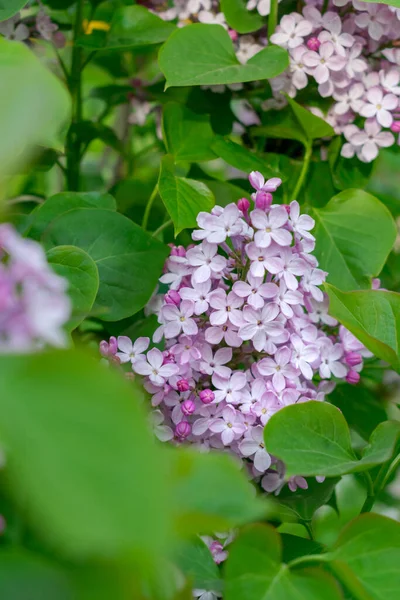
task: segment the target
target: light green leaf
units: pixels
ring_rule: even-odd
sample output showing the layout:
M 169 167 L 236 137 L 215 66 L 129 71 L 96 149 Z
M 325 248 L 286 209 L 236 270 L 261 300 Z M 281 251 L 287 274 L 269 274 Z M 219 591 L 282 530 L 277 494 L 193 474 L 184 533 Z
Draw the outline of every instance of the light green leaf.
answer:
M 139 402 L 138 392 L 120 376 L 83 353 L 75 351 L 54 351 L 30 356 L 2 356 L 0 362 L 0 434 L 7 456 L 7 476 L 13 500 L 22 507 L 24 515 L 39 536 L 67 556 L 72 558 L 135 559 L 145 565 L 163 548 L 169 535 L 166 469 L 163 455 L 155 444 Z
M 400 523 L 383 516 L 374 514 L 364 514 L 352 521 L 342 532 L 333 550 L 329 555 L 330 564 L 334 572 L 349 588 L 357 599 L 383 600 L 396 599 L 400 593 L 400 572 L 398 567 L 400 559 Z
M 25 44 L 0 38 L 0 128 L 1 132 L 0 147 L 0 178 L 12 173 L 27 160 L 35 147 L 40 146 L 62 149 L 63 138 L 70 115 L 71 102 L 66 87 L 48 70 Z
M 270 45 L 251 58 L 245 65 L 240 64 L 235 54 L 232 41 L 228 33 L 222 26 L 196 23 L 177 30 L 173 33 L 161 49 L 159 55 L 159 65 L 166 78 L 166 88 L 173 86 L 204 85 L 213 85 L 255 81 L 275 77 L 288 67 L 288 56 L 286 51 L 277 46 Z
M 201 115 L 194 113 L 185 107 L 175 102 L 170 102 L 165 105 L 163 112 L 163 133 L 167 151 L 174 157 L 175 161 L 185 161 L 194 162 L 207 161 L 216 158 L 215 153 L 210 149 L 215 136 L 210 124 L 210 118 L 206 115 Z
M 305 134 L 309 141 L 325 137 L 330 137 L 335 135 L 333 128 L 326 121 L 315 115 L 303 107 L 291 98 L 287 96 L 287 99 L 292 110 L 298 122 L 301 126 Z
M 176 527 L 181 536 L 187 537 L 200 532 L 211 534 L 216 531 L 224 531 L 252 520 L 264 517 L 270 512 L 272 503 L 264 498 L 259 498 L 255 495 L 253 487 L 232 457 L 219 453 L 200 454 L 195 450 L 182 450 L 171 456 L 175 462 L 172 477 L 173 490 L 174 494 L 175 520 Z
M 361 459 L 357 459 L 352 449 L 349 428 L 341 412 L 333 405 L 326 403 L 312 401 L 286 407 L 274 415 L 268 422 L 265 428 L 264 433 L 266 447 L 270 453 L 284 461 L 287 471 L 287 476 L 297 475 L 310 476 L 324 475 L 330 477 L 366 470 L 391 458 L 400 433 L 400 424 L 390 421 L 379 424 L 372 434 L 368 445 L 365 449 Z
M 125 50 L 131 48 L 136 48 L 163 43 L 176 28 L 175 24 L 165 21 L 142 6 L 136 5 L 134 6 L 125 6 L 116 10 L 108 35 L 104 32 L 94 31 L 92 35 L 86 35 L 79 38 L 78 45 L 91 50 Z
M 244 34 L 256 31 L 264 26 L 264 20 L 257 12 L 251 13 L 246 7 L 246 0 L 221 0 L 220 5 L 220 9 L 224 14 L 227 22 L 229 26 L 240 34 Z
M 400 346 L 400 294 L 379 290 L 344 292 L 326 283 L 325 289 L 329 297 L 329 313 L 336 318 L 348 329 L 376 356 L 386 361 L 396 369 L 400 368 L 399 350 Z
M 172 157 L 166 155 L 162 161 L 160 175 L 158 185 L 159 192 L 163 202 L 174 224 L 175 232 L 177 236 L 184 228 L 192 228 L 196 226 L 196 219 L 199 212 L 204 211 L 209 212 L 214 205 L 214 196 L 207 186 L 203 183 L 193 179 L 175 176 L 174 171 L 174 163 Z
M 243 146 L 232 141 L 230 139 L 217 136 L 211 146 L 216 155 L 232 166 L 239 170 L 249 173 L 254 170 L 261 172 L 265 178 L 280 177 L 281 175 L 277 165 L 277 160 L 273 164 L 266 158 L 259 157 Z
M 320 263 L 320 267 L 328 272 L 327 281 L 343 290 L 351 290 L 370 287 L 370 279 L 378 275 L 383 267 L 393 245 L 396 235 L 396 229 L 394 221 L 387 208 L 375 197 L 361 190 L 348 189 L 335 196 L 323 209 L 313 209 L 312 213 L 316 222 L 316 226 L 313 232 L 316 238 L 316 246 L 315 253 Z
M 94 303 L 99 287 L 99 279 L 98 270 L 96 264 L 86 252 L 79 248 L 72 246 L 58 246 L 50 250 L 47 254 L 47 258 L 54 271 L 59 275 L 67 279 L 69 284 L 68 289 L 68 294 L 71 298 L 73 309 L 73 315 L 67 325 L 67 329 L 71 331 L 77 327 L 90 312 Z
M 9 19 L 15 15 L 27 4 L 27 0 L 2 0 L 0 6 L 0 22 L 4 21 Z
M 339 587 L 332 576 L 319 569 L 311 569 L 290 571 L 287 565 L 281 563 L 281 540 L 279 535 L 271 526 L 258 524 L 248 526 L 241 531 L 237 539 L 230 545 L 228 557 L 225 568 L 225 600 L 322 600 L 341 600 L 342 596 Z
M 31 224 L 29 232 L 29 237 L 38 240 L 48 226 L 55 218 L 68 211 L 75 208 L 100 208 L 112 210 L 116 210 L 116 203 L 114 198 L 108 193 L 91 192 L 61 192 L 50 197 L 33 211 L 31 215 Z
M 99 272 L 100 284 L 93 311 L 98 311 L 100 318 L 106 321 L 117 321 L 137 313 L 149 300 L 157 284 L 166 257 L 168 253 L 168 248 L 145 232 L 137 225 L 122 215 L 111 210 L 82 208 L 77 208 L 63 214 L 52 222 L 46 233 L 45 240 L 48 248 L 61 245 L 73 245 L 83 249 L 89 254 L 96 264 Z

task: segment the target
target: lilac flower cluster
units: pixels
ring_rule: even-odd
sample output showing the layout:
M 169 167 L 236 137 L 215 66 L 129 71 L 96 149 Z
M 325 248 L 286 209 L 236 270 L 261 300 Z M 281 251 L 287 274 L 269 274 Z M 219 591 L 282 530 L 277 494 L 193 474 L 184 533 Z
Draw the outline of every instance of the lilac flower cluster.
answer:
M 63 346 L 67 342 L 63 326 L 70 316 L 71 306 L 66 292 L 67 282 L 52 271 L 48 264 L 42 247 L 36 241 L 21 238 L 11 225 L 3 223 L 0 227 L 0 352 L 28 352 L 42 347 L 47 344 L 54 346 Z
M 300 213 L 299 204 L 294 200 L 289 206 L 273 204 L 272 194 L 282 182 L 277 177 L 266 181 L 259 172 L 251 172 L 249 179 L 253 189 L 254 210 L 250 210 L 250 202 L 244 198 L 223 208 L 217 205 L 210 213 L 201 212 L 196 219 L 199 227 L 192 235 L 197 244 L 187 248 L 173 247 L 160 282 L 169 286 L 158 311 L 159 327 L 152 338 L 155 343 L 165 340 L 165 349 L 149 348 L 150 339 L 138 338 L 134 344 L 125 336 L 102 343 L 101 353 L 122 363 L 131 363 L 134 372 L 144 377 L 145 388 L 152 396 L 154 427 L 159 440 L 193 443 L 202 448 L 226 448 L 240 457 L 248 467 L 251 475 L 268 491 L 279 489 L 284 482 L 284 467 L 268 454 L 263 442 L 263 427 L 275 412 L 288 405 L 313 399 L 322 400 L 334 385 L 332 377 L 357 384 L 366 349 L 327 313 L 327 300 L 320 288 L 327 274 L 318 267 L 318 261 L 313 255 L 315 240 L 311 233 L 315 223 L 310 216 Z M 308 486 L 304 479 L 297 477 L 289 482 L 291 489 Z
M 326 115 L 314 108 L 314 112 L 328 121 L 338 134 L 344 134 L 346 141 L 341 150 L 342 156 L 350 158 L 356 155 L 362 162 L 370 162 L 376 158 L 380 147 L 388 147 L 395 143 L 394 133 L 400 132 L 400 51 L 391 46 L 400 36 L 400 11 L 392 7 L 353 0 L 334 0 L 325 14 L 318 9 L 322 2 L 309 2 L 303 9 L 301 14 L 296 12 L 284 16 L 270 41 L 287 49 L 290 56 L 290 69 L 271 81 L 275 102 L 268 101 L 263 105 L 267 109 L 279 106 L 285 101 L 280 92 L 285 92 L 292 97 L 307 86 L 309 80 L 317 82 L 319 94 L 323 97 L 331 97 L 334 102 Z M 354 123 L 361 118 L 363 123 L 361 128 Z

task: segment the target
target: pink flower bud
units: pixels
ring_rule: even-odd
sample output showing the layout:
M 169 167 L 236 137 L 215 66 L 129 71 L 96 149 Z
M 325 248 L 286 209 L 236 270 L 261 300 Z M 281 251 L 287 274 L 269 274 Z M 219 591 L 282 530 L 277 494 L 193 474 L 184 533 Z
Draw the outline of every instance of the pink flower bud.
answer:
M 310 50 L 314 51 L 318 51 L 321 45 L 321 42 L 315 37 L 313 37 L 309 39 L 306 44 L 309 49 Z
M 103 357 L 108 357 L 109 353 L 109 343 L 104 340 L 103 339 L 100 343 L 99 348 L 100 352 Z
M 207 389 L 200 391 L 199 396 L 199 397 L 202 403 L 207 405 L 213 402 L 215 398 L 215 395 L 213 391 L 209 389 Z
M 250 207 L 250 203 L 248 199 L 246 198 L 242 198 L 238 200 L 237 205 L 239 209 L 240 210 L 245 214 L 247 213 Z
M 191 425 L 186 421 L 181 421 L 176 425 L 175 430 L 175 436 L 180 439 L 183 440 L 188 437 L 191 433 Z
M 393 122 L 390 127 L 391 131 L 395 133 L 400 133 L 400 121 L 393 121 Z
M 112 336 L 111 336 L 109 340 L 109 353 L 113 355 L 114 355 L 117 353 L 118 349 L 117 341 L 116 337 Z
M 347 375 L 346 377 L 346 381 L 350 384 L 356 384 L 358 383 L 360 379 L 360 375 L 356 371 L 350 370 Z
M 182 246 L 172 246 L 171 251 L 171 256 L 175 256 L 184 257 L 186 256 L 186 249 Z
M 288 214 L 290 214 L 290 205 L 284 204 L 283 205 L 283 206 Z
M 381 280 L 378 278 L 373 278 L 371 284 L 372 289 L 375 290 L 379 290 L 381 286 Z
M 362 361 L 362 357 L 359 353 L 355 352 L 350 352 L 345 355 L 345 363 L 351 367 L 355 366 L 361 363 Z
M 193 400 L 188 399 L 183 402 L 181 406 L 181 410 L 183 414 L 187 416 L 193 414 L 196 408 L 196 406 Z
M 185 392 L 189 390 L 190 388 L 189 381 L 188 383 L 187 379 L 181 378 L 183 379 L 178 380 L 176 384 L 177 388 L 180 392 Z
M 164 300 L 166 304 L 170 304 L 177 306 L 179 306 L 181 299 L 179 292 L 175 290 L 169 290 L 165 295 Z
M 65 47 L 66 42 L 66 38 L 62 31 L 56 31 L 53 35 L 52 40 L 56 48 L 60 49 Z
M 255 202 L 256 208 L 260 209 L 264 211 L 268 210 L 270 207 L 272 203 L 273 198 L 271 193 L 262 191 L 258 191 L 256 194 Z
M 230 35 L 231 40 L 235 42 L 238 38 L 238 34 L 235 30 L 229 29 L 228 31 L 229 37 Z
M 175 359 L 174 355 L 170 352 L 168 351 L 164 351 L 163 354 L 163 364 L 168 364 L 175 363 Z

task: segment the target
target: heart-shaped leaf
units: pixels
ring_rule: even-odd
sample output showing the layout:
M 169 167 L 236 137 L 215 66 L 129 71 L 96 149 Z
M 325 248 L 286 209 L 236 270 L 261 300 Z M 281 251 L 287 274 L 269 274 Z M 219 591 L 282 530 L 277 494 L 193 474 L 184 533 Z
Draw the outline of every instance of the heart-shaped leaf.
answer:
M 171 35 L 159 52 L 159 65 L 166 78 L 166 88 L 173 86 L 204 85 L 215 85 L 254 81 L 272 78 L 284 71 L 288 65 L 288 55 L 285 49 L 273 45 L 269 45 L 254 56 L 245 64 L 241 64 L 236 57 L 232 41 L 227 31 L 221 26 L 196 23 L 177 30 Z
M 194 113 L 185 107 L 175 102 L 165 104 L 163 115 L 163 130 L 164 138 L 168 152 L 174 157 L 175 161 L 180 161 L 185 160 L 191 162 L 207 161 L 216 158 L 215 153 L 211 150 L 211 145 L 215 137 L 214 133 L 211 127 L 208 115 L 201 115 Z

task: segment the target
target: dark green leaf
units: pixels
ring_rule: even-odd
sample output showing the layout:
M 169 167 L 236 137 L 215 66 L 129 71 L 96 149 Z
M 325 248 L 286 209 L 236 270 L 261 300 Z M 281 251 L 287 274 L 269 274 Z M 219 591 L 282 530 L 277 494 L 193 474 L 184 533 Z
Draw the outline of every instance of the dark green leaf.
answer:
M 73 316 L 68 323 L 67 327 L 69 331 L 75 329 L 90 312 L 94 303 L 99 287 L 99 279 L 98 270 L 96 264 L 86 252 L 79 248 L 72 246 L 59 246 L 50 250 L 47 254 L 47 258 L 53 269 L 57 274 L 67 279 L 69 284 L 68 289 L 68 294 L 71 299 L 73 307 Z
M 376 161 L 369 163 L 365 163 L 361 161 L 356 157 L 350 159 L 340 156 L 340 150 L 343 144 L 343 139 L 338 136 L 330 143 L 328 156 L 330 167 L 334 184 L 337 189 L 342 190 L 352 188 L 365 189 L 370 178 L 373 167 Z M 375 194 L 376 190 L 368 188 L 369 191 Z M 380 199 L 380 195 L 376 194 Z
M 94 140 L 99 139 L 105 144 L 123 155 L 124 152 L 124 147 L 122 142 L 115 133 L 113 129 L 100 123 L 95 123 L 91 121 L 81 121 L 76 128 L 75 134 L 83 144 L 88 145 Z
M 159 61 L 160 67 L 166 78 L 166 87 L 194 85 L 214 85 L 253 81 L 271 78 L 276 76 L 286 69 L 288 65 L 288 56 L 286 51 L 277 46 L 268 46 L 254 56 L 244 65 L 240 64 L 235 54 L 232 41 L 228 33 L 219 25 L 212 25 L 196 23 L 177 30 L 173 33 L 161 49 L 159 55 Z
M 243 146 L 223 137 L 217 136 L 211 146 L 216 155 L 232 166 L 239 170 L 249 173 L 254 170 L 261 172 L 265 178 L 278 177 L 280 174 L 276 160 L 273 165 L 269 160 L 258 156 Z
M 163 113 L 163 132 L 167 150 L 173 156 L 176 161 L 180 161 L 185 160 L 191 162 L 207 161 L 216 158 L 215 154 L 211 149 L 211 145 L 215 136 L 211 127 L 209 117 L 205 115 L 196 114 L 185 107 L 177 103 L 172 102 L 165 105 Z
M 115 200 L 110 194 L 94 192 L 62 192 L 52 196 L 34 210 L 32 214 L 32 221 L 29 233 L 29 237 L 38 240 L 48 226 L 55 218 L 68 211 L 75 208 L 100 208 L 112 210 L 116 210 L 116 204 Z
M 121 377 L 84 354 L 74 351 L 55 351 L 22 357 L 2 356 L 0 363 L 0 435 L 7 452 L 7 474 L 13 499 L 23 508 L 23 514 L 41 537 L 70 557 L 134 558 L 146 562 L 162 547 L 168 534 L 168 503 L 164 493 L 166 489 L 166 473 L 164 457 L 156 446 L 138 402 L 137 391 Z
M 139 311 L 147 303 L 155 288 L 168 252 L 167 247 L 160 243 L 123 215 L 109 210 L 78 208 L 63 214 L 53 221 L 46 234 L 46 242 L 49 247 L 61 245 L 74 245 L 86 251 L 96 263 L 99 272 L 100 282 L 99 290 L 94 307 L 99 313 L 99 317 L 106 321 L 116 321 L 127 317 Z
M 316 510 L 321 506 L 328 503 L 333 493 L 335 487 L 339 479 L 335 478 L 329 478 L 319 484 L 315 479 L 308 480 L 308 489 L 304 490 L 298 487 L 294 493 L 285 486 L 278 496 L 279 502 L 290 508 L 295 514 L 299 518 L 307 521 L 311 520 Z
M 301 143 L 306 147 L 308 143 L 308 137 L 296 118 L 292 110 L 288 107 L 283 110 L 277 111 L 267 111 L 263 117 L 263 125 L 252 128 L 252 134 L 255 136 L 269 137 L 283 139 L 295 140 Z
M 209 590 L 213 590 L 219 592 L 222 590 L 222 584 L 220 572 L 215 562 L 207 545 L 199 538 L 183 542 L 179 545 L 179 551 L 175 554 L 177 564 L 184 573 L 186 577 L 190 579 L 194 588 Z
M 123 85 L 112 84 L 104 86 L 94 87 L 90 92 L 90 96 L 102 100 L 111 106 L 120 104 L 124 104 L 127 102 L 129 95 L 133 91 L 133 87 L 128 85 Z
M 196 219 L 199 212 L 204 211 L 209 212 L 214 205 L 214 197 L 212 193 L 205 184 L 195 180 L 182 177 L 175 176 L 173 158 L 167 155 L 163 158 L 161 168 L 158 186 L 159 192 L 169 214 L 173 221 L 176 235 L 186 228 L 192 228 L 196 226 Z
M 350 427 L 354 430 L 366 440 L 368 440 L 376 426 L 387 419 L 387 415 L 383 405 L 374 394 L 364 387 L 347 384 L 337 385 L 334 391 L 329 394 L 329 401 L 340 409 Z
M 104 32 L 94 31 L 92 35 L 83 36 L 78 40 L 78 45 L 93 50 L 97 49 L 114 50 L 121 50 L 159 44 L 165 41 L 176 28 L 175 24 L 165 21 L 142 6 L 136 5 L 134 6 L 124 6 L 116 11 L 112 22 L 110 31 L 107 36 Z
M 263 18 L 257 13 L 250 13 L 246 6 L 246 0 L 221 0 L 220 5 L 220 9 L 224 14 L 227 22 L 230 27 L 241 34 L 249 33 L 260 29 L 264 24 Z
M 396 368 L 400 368 L 399 350 L 400 346 L 400 294 L 378 290 L 344 292 L 326 283 L 325 289 L 329 296 L 330 304 L 329 312 L 357 337 L 370 351 Z
M 376 198 L 361 190 L 346 190 L 335 196 L 323 209 L 313 209 L 313 213 L 316 223 L 314 234 L 316 238 L 316 248 L 315 252 L 321 268 L 328 272 L 327 281 L 343 290 L 352 290 L 361 288 L 370 287 L 370 279 L 380 273 L 394 243 L 396 235 L 396 229 L 394 221 L 387 208 Z
M 382 516 L 374 514 L 364 514 L 353 521 L 343 530 L 329 558 L 334 572 L 349 588 L 357 599 L 386 600 L 397 598 L 400 592 L 400 572 L 398 567 L 400 559 L 400 523 Z
M 316 541 L 290 534 L 281 534 L 281 538 L 283 545 L 283 557 L 282 555 L 283 562 L 288 563 L 297 558 L 302 556 L 322 553 L 324 549 L 322 545 Z

